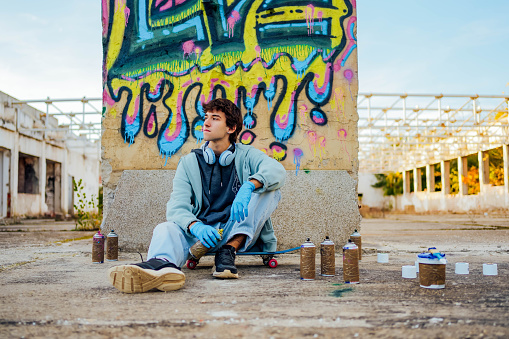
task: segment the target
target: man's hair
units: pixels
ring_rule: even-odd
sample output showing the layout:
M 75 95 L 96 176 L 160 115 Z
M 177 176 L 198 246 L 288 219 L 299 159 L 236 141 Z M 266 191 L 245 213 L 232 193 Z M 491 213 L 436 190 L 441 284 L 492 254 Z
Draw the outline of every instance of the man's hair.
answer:
M 243 126 L 243 121 L 240 109 L 231 101 L 227 99 L 221 98 L 217 98 L 202 106 L 205 112 L 210 112 L 215 110 L 220 111 L 224 113 L 226 118 L 226 125 L 230 128 L 236 127 L 235 131 L 229 135 L 229 139 L 230 143 L 234 144 L 236 142 L 237 138 L 241 131 Z

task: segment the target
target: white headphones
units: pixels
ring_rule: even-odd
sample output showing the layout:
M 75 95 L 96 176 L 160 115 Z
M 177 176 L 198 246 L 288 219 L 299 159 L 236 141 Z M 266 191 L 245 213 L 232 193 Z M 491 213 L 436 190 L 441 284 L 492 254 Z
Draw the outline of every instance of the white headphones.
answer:
M 219 164 L 224 167 L 229 165 L 232 163 L 234 159 L 236 154 L 236 150 L 234 145 L 231 145 L 228 149 L 223 152 L 219 157 Z M 202 152 L 203 150 L 203 155 L 204 159 L 207 164 L 211 165 L 215 164 L 216 160 L 216 156 L 213 150 L 209 148 L 208 147 L 209 142 L 208 141 L 203 145 L 201 146 Z M 233 147 L 233 151 L 232 153 L 232 149 Z

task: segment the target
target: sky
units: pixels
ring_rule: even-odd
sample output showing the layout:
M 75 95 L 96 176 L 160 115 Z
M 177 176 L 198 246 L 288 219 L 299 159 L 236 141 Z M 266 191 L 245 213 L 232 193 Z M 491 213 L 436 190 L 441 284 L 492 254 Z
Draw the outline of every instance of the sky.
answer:
M 509 93 L 509 0 L 474 1 L 468 0 L 357 0 L 357 23 L 359 92 L 367 93 L 496 94 Z M 51 98 L 101 97 L 102 38 L 100 1 L 66 0 L 0 0 L 0 76 L 0 90 L 21 100 Z

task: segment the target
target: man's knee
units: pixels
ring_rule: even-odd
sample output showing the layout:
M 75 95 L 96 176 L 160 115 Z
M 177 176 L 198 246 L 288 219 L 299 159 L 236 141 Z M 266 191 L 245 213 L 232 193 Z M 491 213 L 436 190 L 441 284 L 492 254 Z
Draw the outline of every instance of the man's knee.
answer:
M 182 233 L 182 229 L 176 224 L 173 222 L 165 222 L 156 226 L 153 231 L 153 235 L 156 236 L 160 236 L 163 234 L 170 234 L 170 236 L 175 235 Z

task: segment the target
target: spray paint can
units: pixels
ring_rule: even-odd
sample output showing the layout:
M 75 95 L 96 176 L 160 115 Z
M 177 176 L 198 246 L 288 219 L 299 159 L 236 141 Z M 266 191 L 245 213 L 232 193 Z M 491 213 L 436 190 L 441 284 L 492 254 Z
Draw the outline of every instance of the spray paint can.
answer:
M 446 274 L 446 267 L 447 261 L 444 253 L 441 253 L 434 247 L 428 249 L 428 252 L 418 254 L 419 270 L 419 277 L 420 287 L 431 289 L 441 289 L 445 288 Z
M 347 244 L 343 248 L 343 274 L 344 282 L 350 284 L 358 284 L 360 279 L 359 278 L 358 252 L 358 247 L 354 244 L 350 238 Z
M 100 229 L 93 237 L 92 259 L 93 264 L 94 263 L 103 263 L 104 261 L 104 252 L 105 238 L 103 234 L 101 234 Z
M 106 260 L 109 261 L 117 261 L 118 259 L 118 235 L 113 231 L 115 230 L 111 230 L 111 232 L 107 235 L 106 242 Z
M 316 275 L 315 262 L 316 248 L 314 244 L 310 240 L 310 238 L 307 238 L 307 241 L 301 245 L 300 258 L 300 266 L 301 280 L 314 280 Z
M 196 261 L 197 261 L 211 249 L 209 248 L 208 248 L 199 241 L 197 241 L 189 250 L 189 252 L 192 258 Z M 218 231 L 222 238 L 223 229 L 219 229 Z
M 355 244 L 358 248 L 359 261 L 363 260 L 362 259 L 362 238 L 360 233 L 355 228 L 354 233 L 351 234 L 350 237 Z
M 327 235 L 325 239 L 321 244 L 320 248 L 321 260 L 321 276 L 335 276 L 335 246 L 334 244 Z

